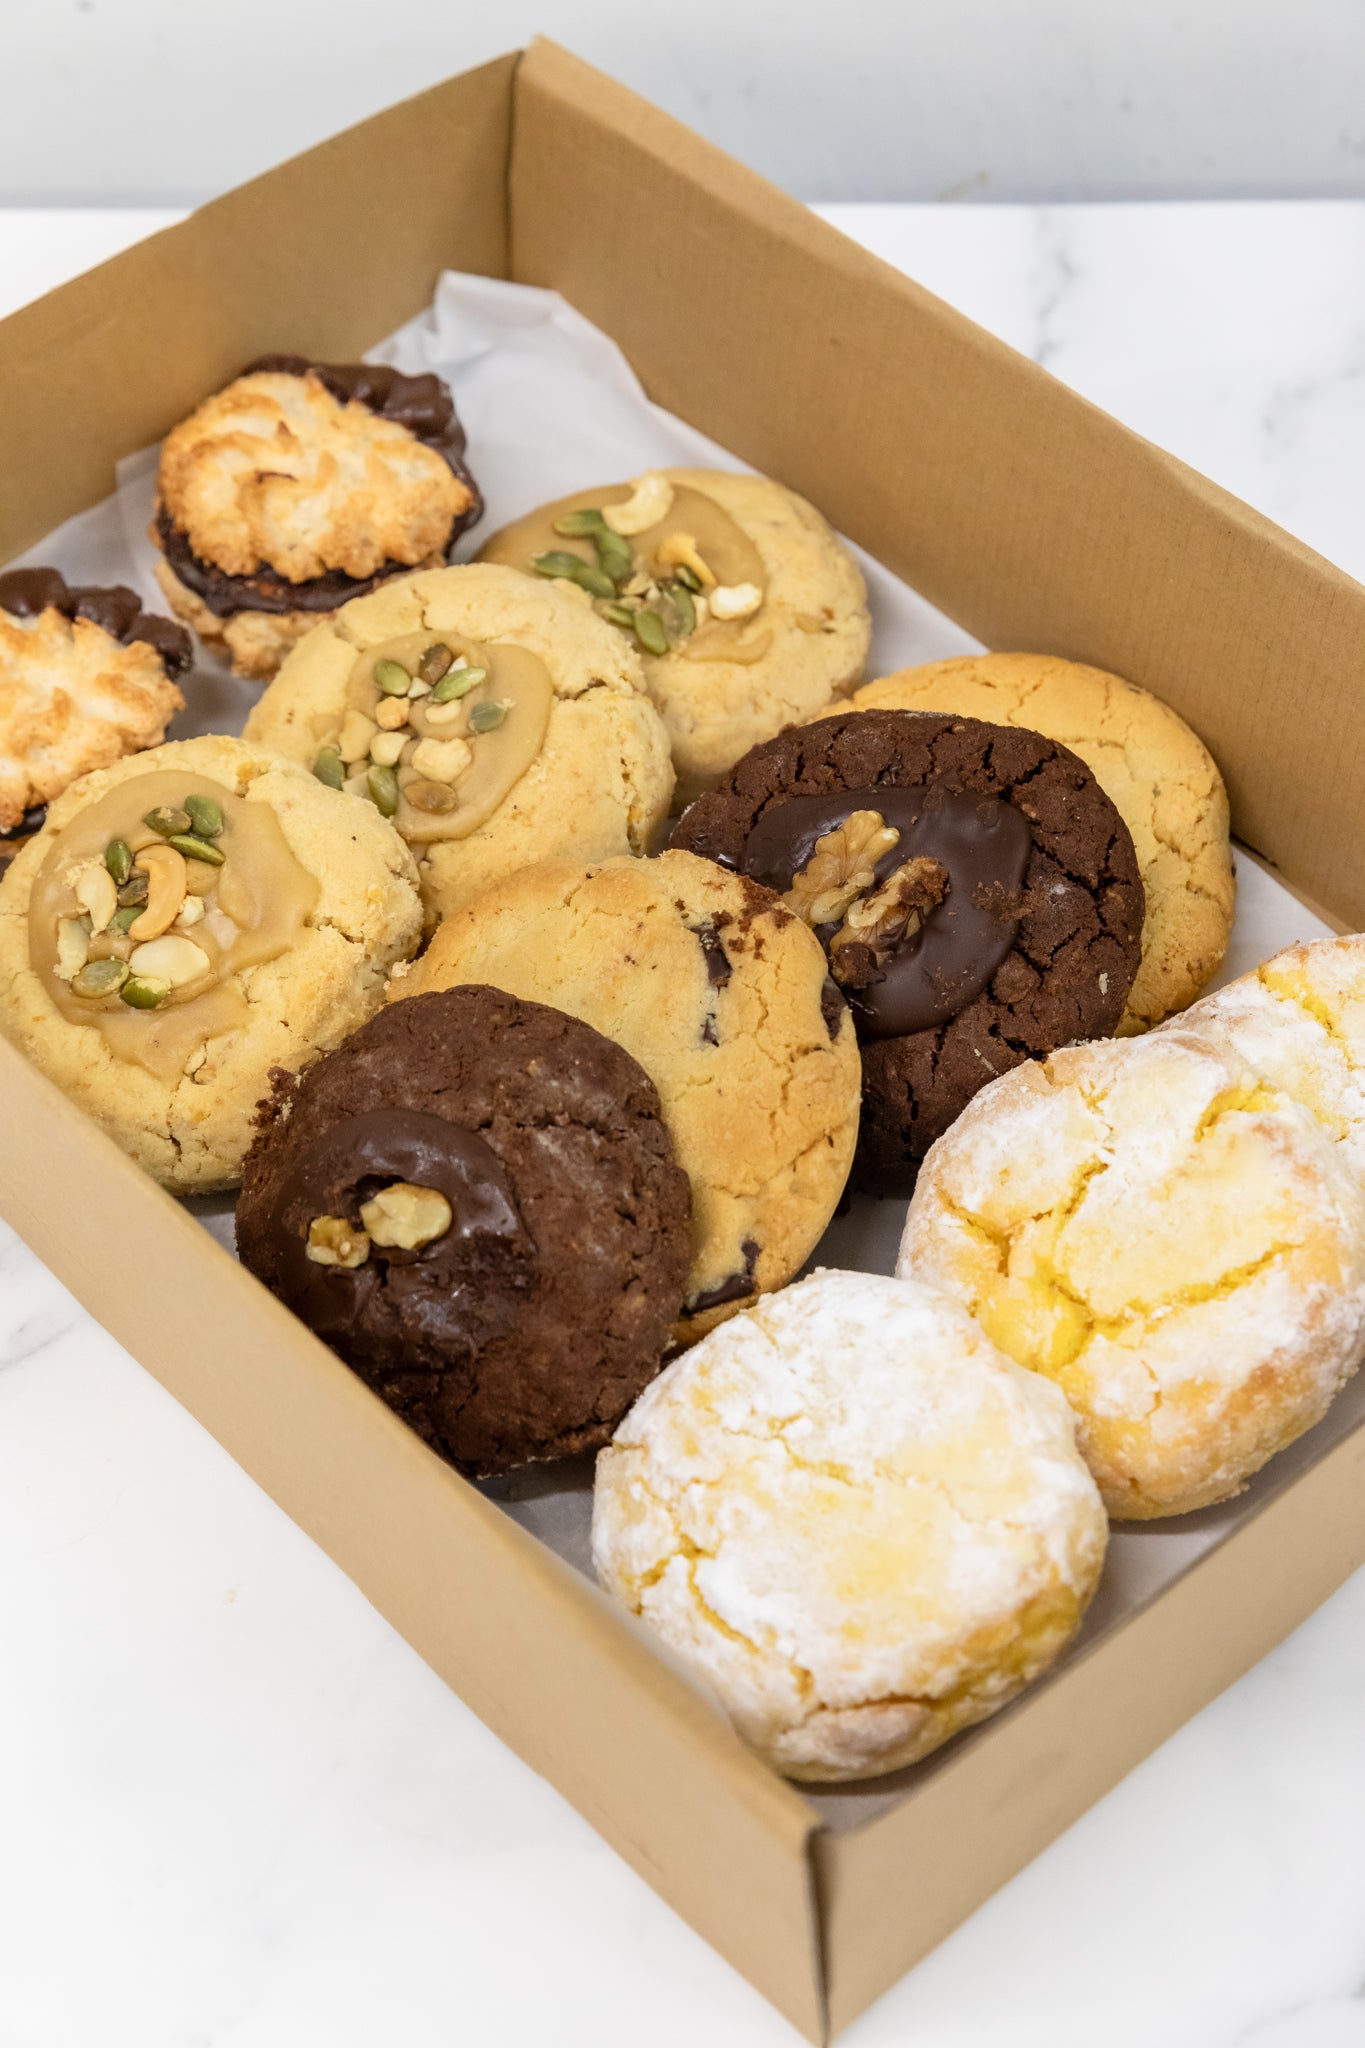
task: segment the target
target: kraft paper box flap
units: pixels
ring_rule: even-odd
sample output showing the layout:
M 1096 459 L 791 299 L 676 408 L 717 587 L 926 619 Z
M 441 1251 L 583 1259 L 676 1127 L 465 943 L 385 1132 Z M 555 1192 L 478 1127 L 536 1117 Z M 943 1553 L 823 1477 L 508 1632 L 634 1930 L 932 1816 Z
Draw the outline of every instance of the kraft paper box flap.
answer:
M 799 1793 L 771 1773 L 596 1590 L 464 1482 L 68 1099 L 0 1038 L 0 1098 L 5 1104 L 5 1144 L 0 1149 L 0 1208 L 88 1309 L 197 1419 L 352 1579 L 415 1649 L 513 1749 L 546 1774 L 628 1861 L 812 2038 L 821 2030 L 814 1907 L 806 1844 L 816 1821 Z M 155 1265 L 134 1279 L 128 1244 L 157 1245 Z M 83 1207 L 73 1214 L 72 1187 L 83 1190 Z M 728 1883 L 714 1882 L 720 1856 Z
M 521 63 L 511 172 L 513 276 L 556 288 L 621 343 L 652 396 L 752 463 L 810 495 L 828 517 L 988 647 L 1050 651 L 1116 671 L 1167 699 L 1205 739 L 1227 778 L 1238 835 L 1355 927 L 1365 926 L 1365 868 L 1355 853 L 1365 815 L 1365 723 L 1358 708 L 1365 593 L 1354 581 L 1192 470 L 1131 432 L 705 142 L 552 44 L 537 41 Z M 584 207 L 580 179 L 610 203 Z

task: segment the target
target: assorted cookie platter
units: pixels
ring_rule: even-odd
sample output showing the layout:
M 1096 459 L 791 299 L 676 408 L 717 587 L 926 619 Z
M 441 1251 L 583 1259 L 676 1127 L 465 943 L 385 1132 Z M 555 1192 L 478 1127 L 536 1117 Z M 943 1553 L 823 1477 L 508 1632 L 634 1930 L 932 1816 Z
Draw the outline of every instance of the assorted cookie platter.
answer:
M 149 615 L 130 588 L 74 584 L 48 564 L 0 576 L 0 1030 L 177 1196 L 234 1193 L 241 1260 L 446 1461 L 481 1481 L 595 1452 L 592 1551 L 597 1578 L 715 1690 L 743 1736 L 783 1774 L 811 1783 L 857 1782 L 909 1765 L 1014 1698 L 1072 1642 L 1102 1575 L 1110 1524 L 1181 1516 L 1229 1499 L 1325 1413 L 1365 1352 L 1365 938 L 1293 946 L 1211 996 L 1235 908 L 1226 794 L 1203 742 L 1162 702 L 1125 679 L 1041 653 L 980 654 L 865 679 L 872 619 L 859 566 L 816 509 L 775 480 L 675 465 L 549 497 L 451 561 L 483 507 L 451 393 L 437 376 L 271 355 L 207 398 L 162 445 L 152 535 L 168 617 Z M 896 1276 L 805 1268 L 850 1193 L 898 1202 Z M 165 738 L 195 684 L 192 641 L 260 690 L 242 733 Z

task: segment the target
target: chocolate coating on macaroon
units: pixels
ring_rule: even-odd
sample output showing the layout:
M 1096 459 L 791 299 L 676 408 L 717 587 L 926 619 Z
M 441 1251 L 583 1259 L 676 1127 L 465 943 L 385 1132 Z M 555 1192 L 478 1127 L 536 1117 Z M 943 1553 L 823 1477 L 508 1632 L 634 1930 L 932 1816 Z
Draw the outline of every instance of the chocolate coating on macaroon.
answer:
M 936 712 L 848 711 L 784 733 L 747 754 L 721 783 L 686 810 L 670 842 L 785 889 L 820 835 L 856 810 L 878 810 L 903 838 L 875 867 L 879 882 L 910 856 L 938 857 L 948 866 L 950 886 L 917 935 L 878 965 L 863 986 L 844 985 L 862 1040 L 864 1100 L 855 1179 L 864 1188 L 898 1192 L 912 1185 L 920 1159 L 976 1092 L 997 1075 L 1068 1042 L 1112 1035 L 1140 960 L 1144 897 L 1132 840 L 1119 814 L 1083 763 L 1060 744 L 1028 731 Z M 933 936 L 966 894 L 979 944 L 962 958 Z M 954 829 L 935 844 L 934 812 Z M 919 1023 L 927 997 L 935 997 L 938 1013 Z
M 468 506 L 452 523 L 446 546 L 447 557 L 461 534 L 483 517 L 484 500 L 465 460 L 467 440 L 448 387 L 435 373 L 408 375 L 385 365 L 321 363 L 293 354 L 266 354 L 246 366 L 239 376 L 267 373 L 303 377 L 312 373 L 340 404 L 355 402 L 409 430 L 415 438 L 438 454 L 470 493 Z M 282 615 L 295 611 L 329 613 L 398 575 L 410 573 L 414 563 L 389 560 L 368 577 L 354 578 L 337 569 L 294 583 L 264 562 L 250 575 L 233 575 L 202 559 L 162 505 L 155 514 L 156 533 L 167 562 L 179 580 L 218 618 L 247 610 Z
M 623 1049 L 564 1013 L 481 986 L 464 986 L 394 1002 L 297 1078 L 280 1074 L 244 1171 L 236 1222 L 241 1259 L 439 1453 L 472 1477 L 601 1446 L 657 1370 L 682 1298 L 690 1254 L 690 1196 L 646 1074 Z M 396 1182 L 438 1191 L 450 1205 L 450 1228 L 414 1250 L 373 1244 L 355 1267 L 320 1265 L 306 1255 L 310 1222 L 327 1215 L 362 1230 L 362 1204 Z
M 35 617 L 50 607 L 69 620 L 86 619 L 125 646 L 139 641 L 150 646 L 160 657 L 168 675 L 176 678 L 188 670 L 192 661 L 192 643 L 187 630 L 162 616 L 145 612 L 137 593 L 127 586 L 71 586 L 55 567 L 14 568 L 0 575 L 0 609 L 16 617 Z

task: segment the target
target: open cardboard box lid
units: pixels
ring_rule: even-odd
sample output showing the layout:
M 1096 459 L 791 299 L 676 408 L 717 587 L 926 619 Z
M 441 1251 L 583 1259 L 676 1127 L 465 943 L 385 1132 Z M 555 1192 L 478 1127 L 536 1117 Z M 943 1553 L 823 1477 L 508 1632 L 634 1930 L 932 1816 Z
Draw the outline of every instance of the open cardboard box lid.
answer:
M 1227 494 L 1150 446 L 669 119 L 549 43 L 539 42 L 394 108 L 240 189 L 0 324 L 0 561 L 110 492 L 116 460 L 151 442 L 245 361 L 272 348 L 339 360 L 358 355 L 426 304 L 443 267 L 555 287 L 620 342 L 653 398 L 815 500 L 830 519 L 986 645 L 1048 650 L 1125 674 L 1165 698 L 1204 735 L 1228 778 L 1237 832 L 1304 897 L 1347 926 L 1365 925 L 1365 866 L 1355 857 L 1365 799 L 1365 591 Z M 194 1222 L 6 1045 L 0 1044 L 6 1144 L 0 1150 L 0 1209 L 49 1266 L 339 1564 L 438 1672 L 814 2041 L 848 2021 L 1167 1734 L 1275 1643 L 1365 1559 L 1365 1428 L 1348 1435 L 1246 1517 L 1174 1585 L 918 1778 L 904 1797 L 861 1827 L 828 1833 L 801 1792 L 773 1776 L 602 1597 L 443 1465 Z M 130 1232 L 160 1249 L 155 1315 L 122 1254 Z

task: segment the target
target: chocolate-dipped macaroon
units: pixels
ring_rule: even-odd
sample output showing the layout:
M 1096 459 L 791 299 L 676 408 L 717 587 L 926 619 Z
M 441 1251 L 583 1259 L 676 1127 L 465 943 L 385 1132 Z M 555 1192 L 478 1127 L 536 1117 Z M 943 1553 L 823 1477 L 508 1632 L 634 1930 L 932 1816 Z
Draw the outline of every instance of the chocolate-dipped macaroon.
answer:
M 486 987 L 466 986 L 396 1001 L 297 1078 L 281 1074 L 245 1166 L 236 1226 L 241 1259 L 439 1453 L 472 1477 L 600 1446 L 657 1370 L 681 1300 L 690 1257 L 688 1180 L 676 1163 L 653 1083 L 622 1048 L 567 1014 Z
M 206 641 L 225 646 L 237 674 L 268 681 L 296 640 L 343 605 L 396 575 L 445 562 L 458 536 L 482 515 L 482 499 L 464 460 L 465 438 L 448 388 L 435 374 L 407 375 L 385 366 L 320 364 L 296 355 L 264 355 L 170 432 L 162 448 L 151 538 L 162 553 L 157 577 L 172 609 Z
M 177 681 L 191 666 L 190 635 L 170 620 L 144 611 L 137 593 L 126 586 L 69 585 L 58 569 L 30 566 L 0 573 L 0 866 L 42 825 L 47 805 L 81 775 L 161 742 L 170 719 L 185 703 Z
M 864 1105 L 855 1177 L 862 1186 L 892 1192 L 909 1186 L 927 1149 L 981 1087 L 1001 1072 L 1071 1041 L 1110 1035 L 1117 1025 L 1140 958 L 1144 897 L 1131 836 L 1088 768 L 1062 745 L 1029 731 L 929 712 L 851 711 L 785 733 L 752 751 L 680 820 L 671 843 L 730 866 L 773 888 L 818 934 L 857 1023 L 863 1058 Z

